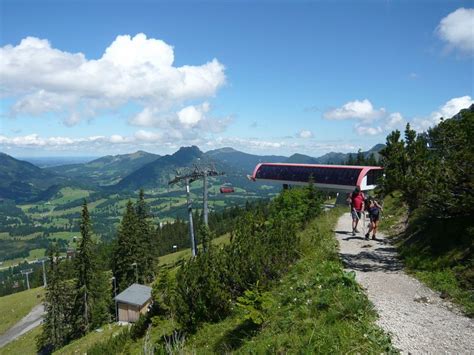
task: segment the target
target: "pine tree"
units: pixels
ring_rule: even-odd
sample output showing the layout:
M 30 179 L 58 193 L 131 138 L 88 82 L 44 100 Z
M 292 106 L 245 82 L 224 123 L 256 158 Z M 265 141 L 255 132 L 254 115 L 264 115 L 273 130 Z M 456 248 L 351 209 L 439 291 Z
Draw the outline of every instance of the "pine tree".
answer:
M 365 159 L 363 154 L 361 150 L 362 149 L 359 149 L 356 156 L 355 165 L 356 165 L 360 166 L 365 164 Z
M 201 240 L 203 251 L 204 252 L 208 252 L 210 247 L 210 245 L 212 238 L 212 234 L 208 226 L 203 223 L 199 226 L 199 234 L 198 234 Z
M 349 154 L 348 161 L 347 159 L 346 165 L 355 165 L 355 163 L 354 158 L 352 154 Z
M 377 159 L 375 157 L 374 153 L 371 153 L 369 157 L 366 162 L 368 166 L 377 166 L 378 164 Z
M 45 308 L 45 314 L 42 326 L 42 332 L 37 339 L 37 347 L 40 353 L 49 353 L 65 345 L 70 340 L 72 331 L 71 325 L 72 315 L 72 305 L 74 301 L 74 291 L 70 282 L 65 280 L 60 267 L 60 263 L 59 252 L 56 244 L 52 244 L 48 251 L 48 284 L 46 290 L 44 306 Z
M 114 275 L 116 278 L 119 290 L 122 291 L 132 284 L 136 282 L 136 272 L 133 264 L 136 263 L 138 268 L 138 255 L 140 254 L 141 250 L 137 237 L 138 233 L 138 218 L 134 207 L 131 201 L 128 201 L 125 212 L 118 230 L 118 235 L 115 248 L 113 266 Z
M 396 190 L 401 190 L 403 186 L 403 182 L 406 171 L 406 158 L 404 145 L 404 141 L 400 139 L 401 135 L 400 131 L 396 130 L 388 135 L 386 139 L 386 146 L 380 153 L 382 157 L 382 164 L 384 168 L 385 177 L 382 182 L 383 189 L 385 194 L 391 193 Z
M 149 211 L 149 207 L 146 202 L 143 189 L 141 189 L 139 193 L 139 198 L 136 204 L 137 228 L 137 240 L 139 244 L 140 253 L 137 256 L 137 265 L 139 277 L 138 276 L 140 282 L 147 283 L 152 281 L 154 277 L 154 272 L 156 260 L 155 255 L 155 251 L 153 245 L 153 228 L 150 219 L 151 219 L 151 215 Z
M 74 336 L 79 337 L 84 335 L 90 331 L 92 320 L 92 312 L 94 300 L 93 297 L 93 289 L 94 279 L 97 273 L 94 257 L 94 250 L 95 244 L 92 238 L 91 223 L 86 201 L 84 200 L 81 217 L 82 217 L 80 228 L 81 234 L 81 239 L 76 258 L 75 263 L 77 271 L 76 294 L 76 300 L 74 308 Z

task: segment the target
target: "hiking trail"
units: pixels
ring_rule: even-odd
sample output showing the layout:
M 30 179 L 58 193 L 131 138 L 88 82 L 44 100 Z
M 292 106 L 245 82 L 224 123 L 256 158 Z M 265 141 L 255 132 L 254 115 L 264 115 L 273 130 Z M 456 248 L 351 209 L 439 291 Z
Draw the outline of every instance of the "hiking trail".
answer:
M 451 303 L 440 298 L 439 294 L 432 290 L 404 272 L 395 247 L 390 244 L 383 234 L 378 233 L 377 240 L 366 240 L 363 235 L 361 223 L 359 223 L 360 232 L 356 236 L 352 236 L 351 218 L 348 212 L 339 219 L 335 232 L 336 237 L 340 246 L 340 255 L 346 269 L 356 271 L 356 279 L 365 290 L 370 300 L 374 305 L 379 317 L 377 324 L 391 335 L 393 345 L 404 353 L 460 353 L 465 354 L 474 352 L 474 320 L 465 316 Z

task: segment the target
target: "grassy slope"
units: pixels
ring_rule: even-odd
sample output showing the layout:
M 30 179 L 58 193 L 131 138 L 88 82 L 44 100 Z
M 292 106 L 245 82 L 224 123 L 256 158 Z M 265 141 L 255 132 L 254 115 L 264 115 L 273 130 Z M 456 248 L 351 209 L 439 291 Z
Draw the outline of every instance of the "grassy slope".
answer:
M 28 290 L 6 296 L 0 297 L 0 334 L 2 334 L 8 329 L 29 313 L 33 307 L 39 304 L 43 299 L 44 293 L 44 289 L 42 287 Z
M 97 342 L 102 340 L 107 337 L 116 335 L 120 332 L 122 327 L 117 325 L 106 325 L 102 327 L 100 332 L 94 331 L 79 339 L 72 342 L 66 346 L 53 353 L 56 354 L 87 354 L 87 349 Z
M 207 324 L 186 341 L 186 350 L 197 353 L 234 351 L 245 353 L 343 353 L 351 352 L 364 353 L 377 353 L 392 351 L 389 338 L 374 324 L 376 314 L 367 298 L 348 274 L 344 273 L 337 252 L 337 244 L 333 234 L 333 229 L 341 212 L 336 210 L 318 217 L 301 235 L 304 251 L 301 259 L 293 265 L 288 274 L 267 293 L 271 304 L 265 311 L 266 321 L 260 330 L 249 328 L 244 321 L 240 310 L 236 308 L 232 316 L 216 324 Z
M 385 211 L 381 226 L 389 235 L 396 236 L 399 251 L 408 272 L 433 289 L 440 292 L 442 296 L 450 299 L 460 305 L 469 317 L 474 317 L 474 263 L 472 255 L 474 232 L 473 227 L 467 228 L 473 222 L 465 221 L 451 221 L 447 220 L 439 221 L 427 221 L 418 213 L 413 213 L 406 226 L 406 208 L 400 200 L 400 194 L 395 194 L 386 198 L 384 207 Z
M 1 348 L 0 349 L 0 355 L 6 355 L 19 354 L 23 355 L 36 354 L 36 338 L 41 332 L 42 327 L 40 326 L 31 330 L 15 340 Z

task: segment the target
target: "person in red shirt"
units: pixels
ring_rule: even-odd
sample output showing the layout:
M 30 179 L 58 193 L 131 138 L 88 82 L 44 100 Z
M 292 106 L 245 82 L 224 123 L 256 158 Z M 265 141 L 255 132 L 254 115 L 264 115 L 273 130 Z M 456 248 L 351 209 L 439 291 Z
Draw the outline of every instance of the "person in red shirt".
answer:
M 352 234 L 354 235 L 359 232 L 357 229 L 358 224 L 364 210 L 364 205 L 365 197 L 363 193 L 361 192 L 359 187 L 356 187 L 354 191 L 350 194 L 347 201 L 350 203 L 352 220 Z

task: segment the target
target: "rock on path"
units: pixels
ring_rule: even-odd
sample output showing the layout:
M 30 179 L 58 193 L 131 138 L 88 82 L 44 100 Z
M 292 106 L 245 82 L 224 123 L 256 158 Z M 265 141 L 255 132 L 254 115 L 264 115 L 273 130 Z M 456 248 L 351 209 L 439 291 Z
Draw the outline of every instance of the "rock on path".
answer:
M 401 263 L 398 259 L 396 250 L 381 234 L 377 236 L 378 241 L 364 239 L 362 232 L 352 237 L 350 216 L 348 212 L 339 219 L 335 233 L 340 245 L 340 255 L 347 270 L 352 270 L 356 272 L 356 279 L 366 291 L 369 299 L 374 305 L 379 317 L 377 324 L 391 334 L 393 344 L 404 353 L 439 353 L 462 354 L 474 353 L 474 320 L 463 315 L 450 303 L 441 299 L 438 294 L 404 272 Z

